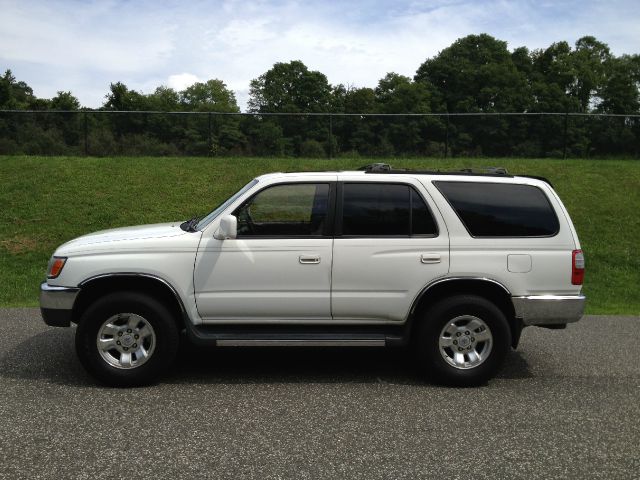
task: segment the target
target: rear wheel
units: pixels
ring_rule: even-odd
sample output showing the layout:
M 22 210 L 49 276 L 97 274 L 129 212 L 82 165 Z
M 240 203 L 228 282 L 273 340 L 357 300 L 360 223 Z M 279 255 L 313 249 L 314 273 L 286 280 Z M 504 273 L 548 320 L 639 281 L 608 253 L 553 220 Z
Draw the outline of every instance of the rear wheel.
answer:
M 116 292 L 100 298 L 87 309 L 80 319 L 76 333 L 76 350 L 83 365 L 89 373 L 107 385 L 122 387 L 144 385 L 154 382 L 175 358 L 179 343 L 178 329 L 170 313 L 162 303 L 150 296 L 135 292 Z
M 419 366 L 429 377 L 439 383 L 454 386 L 477 386 L 485 383 L 494 376 L 502 365 L 510 344 L 510 330 L 505 316 L 501 310 L 491 302 L 481 297 L 473 295 L 459 295 L 444 299 L 431 307 L 425 312 L 414 338 L 414 349 Z

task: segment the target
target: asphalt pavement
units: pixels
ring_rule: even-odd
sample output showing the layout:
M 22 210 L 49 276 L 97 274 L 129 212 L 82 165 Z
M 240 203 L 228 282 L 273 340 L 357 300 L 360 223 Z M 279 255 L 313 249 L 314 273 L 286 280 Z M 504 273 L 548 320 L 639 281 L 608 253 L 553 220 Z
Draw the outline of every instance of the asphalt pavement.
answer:
M 177 364 L 157 386 L 129 390 L 104 388 L 94 382 L 79 365 L 73 347 L 74 330 L 44 326 L 37 309 L 1 309 L 0 314 L 0 478 L 274 478 L 309 479 L 526 478 L 640 478 L 640 317 L 590 316 L 564 330 L 525 329 L 519 349 L 509 354 L 504 371 L 486 386 L 474 389 L 451 389 L 427 384 L 414 370 L 404 350 L 343 348 L 324 349 L 244 348 L 205 350 L 182 349 Z

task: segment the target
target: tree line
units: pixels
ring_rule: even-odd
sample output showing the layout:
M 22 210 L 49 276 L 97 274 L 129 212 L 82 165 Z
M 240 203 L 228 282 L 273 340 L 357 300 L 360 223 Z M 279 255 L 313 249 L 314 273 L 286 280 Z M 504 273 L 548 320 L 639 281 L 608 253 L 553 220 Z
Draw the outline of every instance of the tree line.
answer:
M 60 91 L 53 99 L 37 98 L 27 83 L 17 80 L 9 69 L 0 79 L 0 110 L 37 110 L 50 114 L 19 114 L 0 111 L 0 154 L 83 154 L 85 149 L 93 155 L 258 155 L 319 157 L 334 156 L 440 156 L 447 152 L 459 155 L 559 156 L 565 151 L 574 156 L 605 155 L 638 155 L 640 148 L 640 121 L 634 117 L 543 116 L 538 113 L 640 115 L 640 55 L 613 55 L 606 44 L 589 35 L 580 39 L 572 46 L 563 41 L 532 51 L 523 46 L 510 51 L 505 42 L 484 33 L 461 38 L 419 66 L 413 78 L 390 72 L 373 88 L 330 84 L 322 72 L 310 70 L 300 60 L 277 64 L 251 82 L 247 111 L 256 115 L 232 115 L 241 113 L 234 93 L 219 78 L 196 83 L 180 91 L 162 85 L 148 95 L 131 89 L 121 82 L 112 83 L 98 112 L 84 108 L 71 92 Z M 270 116 L 266 113 L 291 114 L 325 113 L 334 115 Z M 202 112 L 198 115 L 148 114 L 152 112 Z M 486 115 L 496 113 L 528 113 L 524 116 Z M 396 116 L 387 114 L 433 114 L 437 116 Z M 139 114 L 114 113 L 133 110 Z

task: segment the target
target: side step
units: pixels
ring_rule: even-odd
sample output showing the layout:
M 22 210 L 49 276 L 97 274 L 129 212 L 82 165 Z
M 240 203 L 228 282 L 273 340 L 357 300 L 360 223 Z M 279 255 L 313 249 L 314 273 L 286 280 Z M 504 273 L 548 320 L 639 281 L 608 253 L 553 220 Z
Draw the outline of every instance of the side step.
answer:
M 386 346 L 386 340 L 384 336 L 376 338 L 340 338 L 328 336 L 323 338 L 311 336 L 304 338 L 290 336 L 284 337 L 280 336 L 273 338 L 249 338 L 245 337 L 231 338 L 223 338 L 216 340 L 216 346 L 308 346 L 313 347 L 336 346 L 349 346 L 382 347 Z
M 187 322 L 187 335 L 191 341 L 200 345 L 246 347 L 252 346 L 297 347 L 327 347 L 331 346 L 346 347 L 383 347 L 389 345 L 398 345 L 404 343 L 404 337 L 401 330 L 397 327 L 389 328 L 367 327 L 305 326 L 286 326 L 276 325 L 254 326 L 222 325 L 199 325 L 195 326 Z

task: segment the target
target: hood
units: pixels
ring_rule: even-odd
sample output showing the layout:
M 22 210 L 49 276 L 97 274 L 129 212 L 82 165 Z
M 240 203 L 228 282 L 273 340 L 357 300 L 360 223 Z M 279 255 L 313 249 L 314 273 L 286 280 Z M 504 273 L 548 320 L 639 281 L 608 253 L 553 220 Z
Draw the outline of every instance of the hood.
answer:
M 180 228 L 180 222 L 174 222 L 170 223 L 166 223 L 147 225 L 126 227 L 99 231 L 79 237 L 65 243 L 59 247 L 57 255 L 67 251 L 73 251 L 91 246 L 101 247 L 97 244 L 137 240 L 153 239 L 179 236 L 188 234 Z

